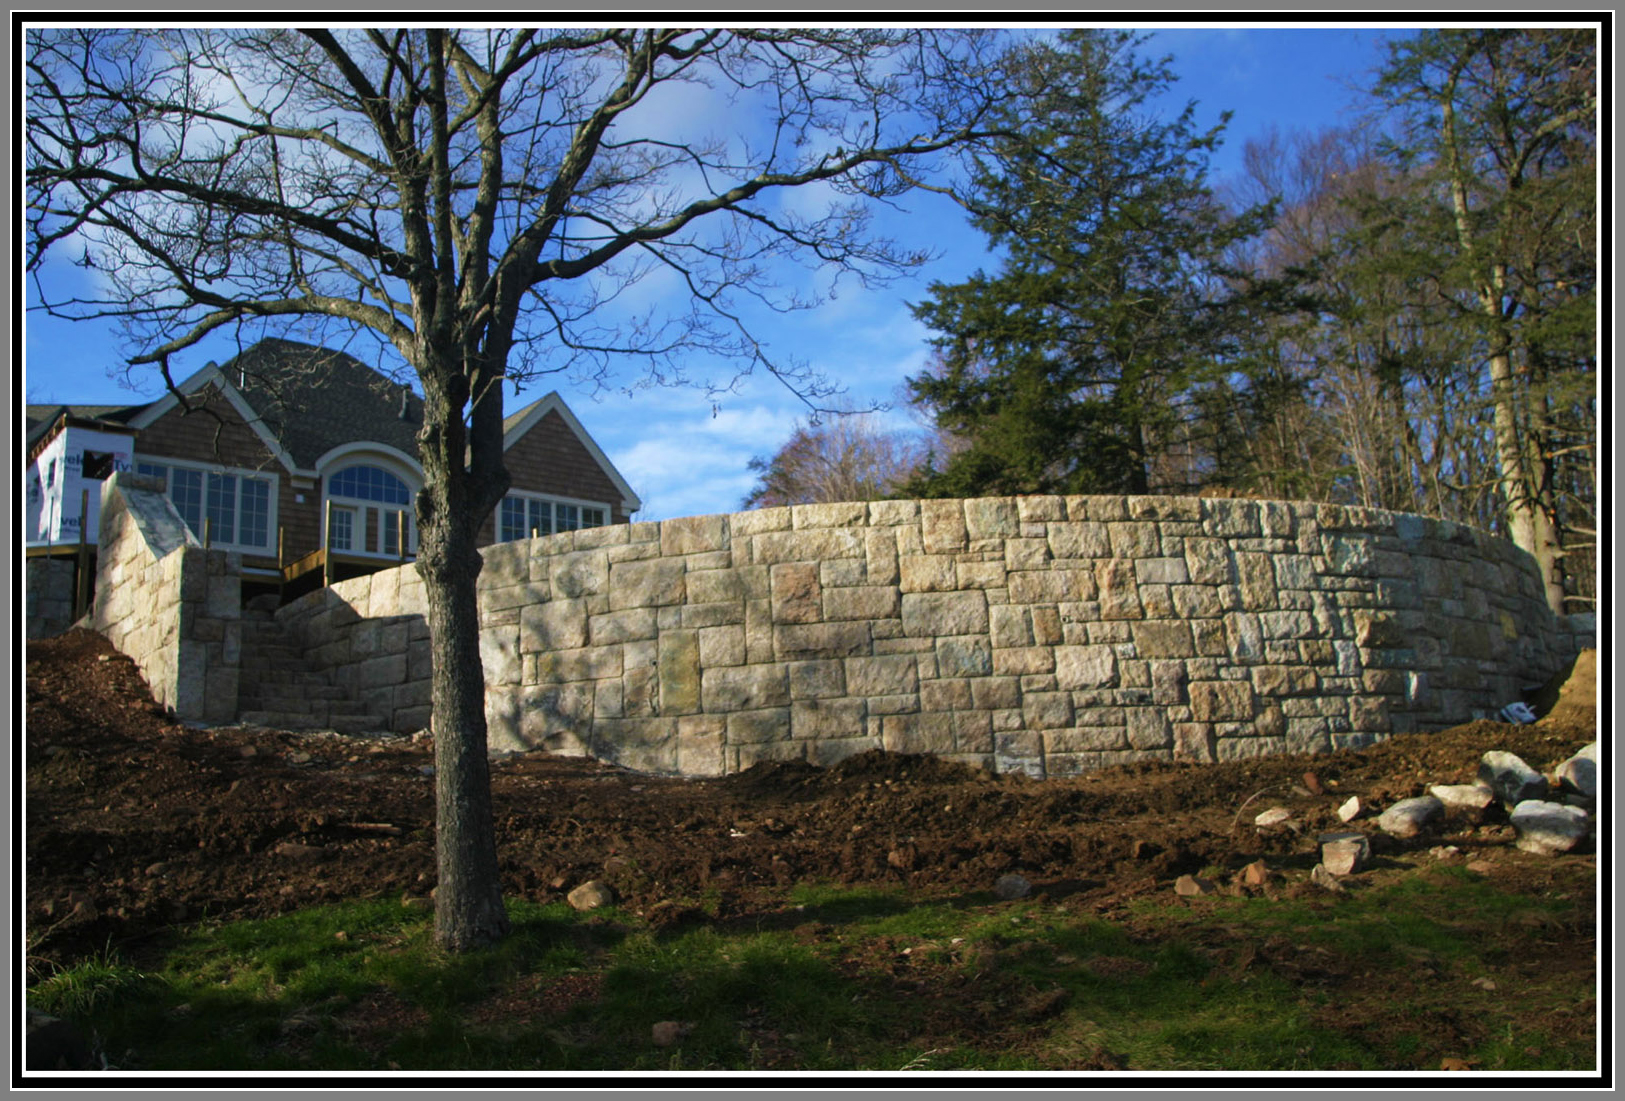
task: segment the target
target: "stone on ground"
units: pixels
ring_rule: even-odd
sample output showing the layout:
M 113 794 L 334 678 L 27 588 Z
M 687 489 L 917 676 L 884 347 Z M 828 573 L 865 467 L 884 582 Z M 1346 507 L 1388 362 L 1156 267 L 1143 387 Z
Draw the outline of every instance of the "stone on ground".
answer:
M 1428 791 L 1449 809 L 1482 810 L 1490 806 L 1495 800 L 1495 792 L 1483 783 L 1458 785 L 1433 785 Z
M 1216 889 L 1216 885 L 1209 880 L 1194 875 L 1186 874 L 1179 877 L 1175 884 L 1175 890 L 1178 895 L 1189 897 L 1212 894 Z
M 1338 816 L 1340 820 L 1346 823 L 1354 820 L 1362 815 L 1366 809 L 1365 805 L 1359 796 L 1352 796 L 1338 808 Z
M 25 1070 L 76 1070 L 89 1069 L 91 1065 L 90 1049 L 79 1029 L 71 1023 L 51 1016 L 31 1006 L 27 1009 L 25 1045 Z
M 1514 754 L 1503 751 L 1493 750 L 1485 753 L 1479 765 L 1478 778 L 1490 787 L 1506 805 L 1514 806 L 1526 800 L 1543 798 L 1548 792 L 1548 784 L 1545 778 Z
M 1011 873 L 1002 876 L 996 881 L 994 889 L 997 897 L 1002 900 L 1009 901 L 1025 897 L 1031 892 L 1031 884 L 1026 878 L 1018 874 Z
M 568 904 L 578 911 L 586 911 L 609 905 L 614 901 L 613 891 L 601 880 L 591 880 L 573 889 L 567 896 Z
M 1563 791 L 1580 795 L 1593 800 L 1597 795 L 1597 743 L 1591 743 L 1560 764 L 1556 771 L 1556 777 Z
M 1317 864 L 1311 872 L 1310 881 L 1316 885 L 1331 891 L 1340 892 L 1345 889 L 1339 877 L 1328 869 L 1324 864 Z
M 1444 811 L 1444 804 L 1436 797 L 1429 795 L 1402 800 L 1386 810 L 1377 818 L 1377 826 L 1392 836 L 1404 839 L 1416 837 L 1434 819 L 1442 815 Z
M 1321 864 L 1331 873 L 1340 876 L 1353 874 L 1363 869 L 1370 859 L 1370 844 L 1365 835 L 1358 832 L 1349 831 L 1322 834 L 1319 839 L 1321 846 Z
M 1255 819 L 1255 825 L 1259 828 L 1272 828 L 1289 823 L 1292 817 L 1291 811 L 1283 807 L 1273 807 L 1257 815 Z
M 1517 833 L 1516 845 L 1521 850 L 1541 855 L 1554 855 L 1572 850 L 1589 833 L 1589 815 L 1577 808 L 1541 800 L 1525 800 L 1512 811 L 1510 820 Z

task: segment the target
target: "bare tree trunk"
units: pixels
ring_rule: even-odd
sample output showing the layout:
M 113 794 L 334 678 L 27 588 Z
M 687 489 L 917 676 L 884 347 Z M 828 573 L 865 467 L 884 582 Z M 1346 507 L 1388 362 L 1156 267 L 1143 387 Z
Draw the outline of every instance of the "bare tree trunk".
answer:
M 437 848 L 436 937 L 447 951 L 461 951 L 497 942 L 510 930 L 502 899 L 490 791 L 484 678 L 479 648 L 477 580 L 482 564 L 471 526 L 443 513 L 420 532 L 419 570 L 424 579 L 433 660 L 432 695 L 436 774 Z
M 1564 590 L 1560 568 L 1561 548 L 1558 533 L 1542 498 L 1537 470 L 1533 469 L 1517 414 L 1514 392 L 1515 383 L 1510 351 L 1502 347 L 1491 356 L 1490 363 L 1496 450 L 1500 468 L 1500 481 L 1509 533 L 1514 543 L 1531 554 L 1538 565 L 1547 602 L 1557 615 L 1565 612 Z

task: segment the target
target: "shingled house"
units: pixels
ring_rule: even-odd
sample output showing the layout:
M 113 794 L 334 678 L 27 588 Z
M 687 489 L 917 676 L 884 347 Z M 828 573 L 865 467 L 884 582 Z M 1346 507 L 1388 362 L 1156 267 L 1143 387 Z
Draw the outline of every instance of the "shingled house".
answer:
M 81 521 L 89 544 L 95 542 L 100 481 L 117 469 L 163 477 L 170 499 L 198 540 L 243 554 L 244 580 L 283 581 L 320 561 L 335 577 L 397 562 L 416 550 L 411 500 L 423 481 L 416 437 L 422 422 L 422 400 L 409 389 L 343 352 L 281 339 L 266 339 L 221 365 L 210 363 L 157 401 L 135 405 L 28 405 L 27 410 L 27 541 L 32 557 L 78 542 Z M 627 521 L 642 503 L 555 391 L 507 416 L 503 448 L 514 487 L 482 529 L 480 544 Z

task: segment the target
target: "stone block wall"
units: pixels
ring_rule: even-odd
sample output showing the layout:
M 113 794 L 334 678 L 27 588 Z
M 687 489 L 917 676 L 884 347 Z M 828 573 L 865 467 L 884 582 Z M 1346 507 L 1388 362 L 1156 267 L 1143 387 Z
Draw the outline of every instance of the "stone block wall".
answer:
M 25 599 L 25 636 L 29 639 L 49 637 L 63 632 L 73 625 L 75 564 L 72 557 L 28 556 L 26 560 Z
M 136 662 L 158 702 L 173 709 L 180 719 L 208 722 L 230 722 L 236 720 L 241 637 L 240 554 L 202 548 L 189 533 L 166 495 L 161 480 L 119 473 L 104 483 L 101 501 L 97 586 L 92 612 L 93 626 Z
M 1545 605 L 1532 559 L 1509 543 L 1465 527 L 1403 514 L 1302 503 L 1151 497 L 1031 497 L 812 505 L 594 529 L 487 547 L 481 582 L 482 645 L 493 750 L 544 748 L 656 771 L 710 776 L 788 757 L 827 763 L 870 748 L 931 753 L 1002 771 L 1061 776 L 1136 759 L 1222 760 L 1276 752 L 1321 752 L 1488 715 L 1551 675 L 1595 630 L 1588 618 L 1557 619 Z M 341 583 L 288 606 L 279 614 L 354 692 L 403 732 L 427 723 L 428 651 L 421 582 L 410 566 Z

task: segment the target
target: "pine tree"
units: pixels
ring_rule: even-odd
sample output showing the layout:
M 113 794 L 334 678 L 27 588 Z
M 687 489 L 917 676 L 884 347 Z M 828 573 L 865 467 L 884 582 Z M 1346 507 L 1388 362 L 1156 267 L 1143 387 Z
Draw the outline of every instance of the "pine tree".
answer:
M 940 428 L 969 443 L 963 450 L 932 465 L 906 489 L 929 496 L 1053 492 L 1146 492 L 1201 480 L 1196 471 L 1158 471 L 1158 463 L 1183 433 L 1182 406 L 1196 383 L 1223 375 L 1247 316 L 1249 289 L 1236 286 L 1222 260 L 1230 245 L 1261 230 L 1269 217 L 1265 206 L 1231 217 L 1207 188 L 1206 165 L 1224 126 L 1199 130 L 1192 103 L 1170 121 L 1154 115 L 1151 103 L 1175 81 L 1167 59 L 1147 62 L 1136 53 L 1142 41 L 1127 32 L 1080 30 L 1024 46 L 1011 62 L 1024 114 L 1004 120 L 1013 135 L 979 163 L 973 194 L 974 224 L 1007 254 L 997 275 L 980 272 L 958 285 L 935 284 L 915 313 L 935 331 L 940 368 L 909 380 L 913 399 L 934 413 Z

